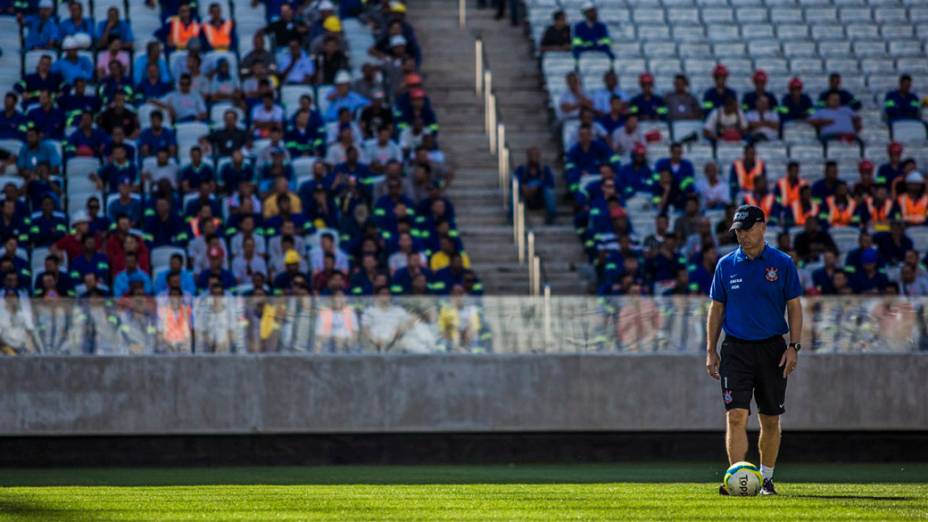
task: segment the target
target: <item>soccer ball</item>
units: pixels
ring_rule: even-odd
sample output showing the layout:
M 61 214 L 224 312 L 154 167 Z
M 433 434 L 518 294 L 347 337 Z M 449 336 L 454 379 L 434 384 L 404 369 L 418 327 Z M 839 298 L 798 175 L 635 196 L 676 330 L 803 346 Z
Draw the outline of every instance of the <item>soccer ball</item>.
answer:
M 757 496 L 762 487 L 763 481 L 763 477 L 758 467 L 749 462 L 743 461 L 734 464 L 726 471 L 723 482 L 730 495 L 735 496 Z

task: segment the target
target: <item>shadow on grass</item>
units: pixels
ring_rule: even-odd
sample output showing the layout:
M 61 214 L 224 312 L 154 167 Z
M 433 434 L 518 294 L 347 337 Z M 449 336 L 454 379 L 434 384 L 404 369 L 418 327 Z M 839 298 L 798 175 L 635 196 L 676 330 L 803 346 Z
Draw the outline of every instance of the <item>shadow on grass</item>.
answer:
M 33 498 L 17 498 L 10 496 L 0 497 L 0 514 L 12 520 L 31 520 L 44 521 L 53 520 L 61 522 L 76 522 L 79 520 L 86 520 L 86 516 L 82 517 L 73 511 L 55 508 L 47 505 Z

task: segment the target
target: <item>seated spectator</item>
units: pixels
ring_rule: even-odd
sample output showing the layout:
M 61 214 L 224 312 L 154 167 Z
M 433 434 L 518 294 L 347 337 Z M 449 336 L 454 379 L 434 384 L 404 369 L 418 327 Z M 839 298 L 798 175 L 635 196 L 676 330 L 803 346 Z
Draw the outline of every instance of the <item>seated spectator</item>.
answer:
M 829 106 L 828 98 L 833 94 L 837 94 L 839 98 L 838 106 L 843 107 L 847 107 L 854 111 L 858 111 L 862 106 L 860 101 L 851 93 L 841 87 L 842 76 L 838 73 L 831 73 L 829 76 L 829 88 L 822 92 L 819 96 L 817 105 L 819 108 Z
M 270 93 L 266 93 L 262 95 L 262 103 L 252 108 L 251 114 L 251 118 L 253 129 L 253 134 L 255 138 L 268 138 L 272 129 L 281 128 L 284 122 L 285 113 L 282 107 L 274 102 L 274 96 Z
M 161 111 L 155 110 L 150 113 L 150 126 L 145 128 L 140 134 L 138 141 L 141 157 L 145 158 L 156 155 L 157 151 L 162 149 L 166 149 L 171 157 L 175 156 L 177 145 L 174 131 L 164 126 L 164 116 Z
M 259 31 L 252 36 L 253 45 L 252 50 L 245 54 L 239 65 L 243 76 L 249 76 L 255 65 L 260 63 L 265 69 L 273 70 L 276 66 L 274 63 L 274 56 L 267 49 L 265 43 L 265 32 Z
M 803 226 L 807 220 L 811 219 L 820 220 L 825 220 L 826 216 L 824 207 L 820 201 L 812 197 L 812 191 L 810 186 L 804 185 L 799 188 L 799 198 L 793 202 L 791 206 L 784 211 L 784 222 L 785 226 Z
M 401 148 L 396 142 L 392 140 L 393 130 L 391 124 L 380 128 L 375 139 L 368 140 L 365 144 L 363 157 L 369 162 L 384 165 L 391 161 L 403 162 L 403 153 Z
M 801 260 L 806 263 L 816 262 L 825 251 L 832 251 L 836 256 L 839 252 L 833 239 L 828 232 L 822 229 L 819 219 L 806 219 L 803 225 L 803 230 L 796 235 L 794 241 L 794 249 Z
M 903 221 L 908 225 L 924 225 L 926 222 L 926 214 L 928 214 L 928 194 L 925 189 L 925 181 L 923 175 L 915 170 L 906 175 L 905 180 L 906 188 L 905 193 L 897 197 L 897 205 Z
M 241 255 L 234 258 L 232 264 L 232 272 L 239 284 L 246 284 L 250 282 L 255 273 L 260 273 L 266 276 L 268 272 L 268 268 L 264 258 L 256 251 L 256 242 L 254 237 L 247 237 L 242 242 L 242 251 Z
M 161 149 L 157 152 L 155 164 L 143 168 L 142 177 L 146 183 L 146 187 L 155 185 L 164 180 L 168 183 L 170 187 L 176 189 L 178 186 L 178 176 L 179 168 L 176 161 L 170 153 L 168 149 Z
M 189 225 L 182 219 L 177 209 L 173 207 L 173 203 L 167 197 L 158 197 L 155 202 L 153 215 L 146 215 L 142 228 L 145 234 L 146 245 L 152 248 L 164 246 L 185 247 L 192 236 Z
M 64 148 L 66 158 L 75 157 L 91 157 L 102 158 L 105 146 L 109 140 L 109 136 L 100 129 L 94 126 L 93 121 L 93 114 L 90 112 L 83 112 L 80 117 L 76 130 L 69 136 Z
M 276 59 L 277 69 L 278 75 L 281 79 L 281 83 L 291 85 L 312 84 L 315 79 L 316 69 L 312 58 L 301 48 L 300 41 L 295 39 L 289 42 L 287 48 L 278 52 Z
M 916 267 L 910 264 L 903 264 L 900 271 L 900 294 L 911 297 L 922 296 L 928 295 L 928 276 L 921 274 L 917 271 Z
M 48 164 L 54 174 L 61 168 L 61 160 L 55 147 L 48 141 L 40 141 L 39 136 L 39 132 L 34 128 L 29 128 L 26 132 L 25 141 L 17 155 L 16 165 L 21 175 L 35 170 L 38 165 L 42 163 Z
M 53 253 L 45 257 L 44 266 L 45 270 L 37 275 L 35 279 L 35 284 L 34 295 L 41 297 L 47 296 L 66 297 L 73 297 L 76 295 L 74 289 L 75 284 L 69 273 L 64 270 L 61 266 L 61 259 Z
M 197 288 L 202 292 L 210 288 L 210 280 L 218 277 L 218 281 L 224 290 L 232 290 L 237 284 L 235 277 L 230 271 L 224 268 L 225 254 L 223 250 L 216 246 L 212 246 L 209 250 L 208 267 L 199 273 L 197 280 Z
M 254 243 L 255 253 L 262 258 L 267 254 L 267 242 L 265 238 L 263 229 L 257 226 L 260 216 L 255 214 L 242 212 L 233 236 L 230 241 L 230 248 L 233 258 L 244 256 L 244 242 L 249 239 Z
M 120 10 L 114 6 L 107 8 L 106 19 L 98 22 L 95 38 L 98 49 L 108 49 L 113 40 L 119 40 L 123 49 L 131 51 L 133 47 L 134 37 L 131 26 L 126 20 L 120 20 Z
M 658 213 L 663 214 L 671 212 L 673 210 L 679 211 L 683 210 L 685 203 L 687 194 L 693 191 L 692 184 L 684 189 L 674 182 L 672 173 L 668 170 L 658 172 L 658 181 L 652 186 L 652 201 L 655 206 Z
M 113 290 L 114 297 L 121 297 L 127 295 L 132 287 L 136 285 L 141 285 L 145 295 L 151 295 L 153 292 L 153 287 L 150 276 L 140 268 L 136 252 L 127 252 L 125 256 L 125 269 L 116 274 L 114 279 Z
M 572 50 L 574 54 L 575 58 L 579 58 L 580 54 L 591 51 L 606 53 L 611 59 L 614 58 L 611 48 L 611 39 L 607 26 L 598 20 L 598 15 L 596 7 L 593 2 L 584 2 L 582 9 L 584 20 L 575 24 L 573 31 Z
M 154 40 L 146 43 L 146 52 L 135 59 L 132 67 L 133 73 L 133 84 L 137 85 L 141 84 L 148 75 L 148 70 L 150 65 L 154 65 L 158 71 L 157 80 L 158 83 L 171 85 L 172 81 L 171 73 L 166 59 L 163 54 L 160 42 Z
M 240 86 L 238 78 L 232 73 L 229 62 L 226 58 L 221 58 L 217 61 L 215 70 L 209 84 L 207 99 L 210 103 L 232 102 L 236 102 L 240 99 L 241 93 Z
M 92 115 L 100 112 L 101 103 L 97 96 L 87 93 L 87 80 L 81 78 L 77 78 L 72 86 L 59 96 L 57 100 L 58 108 L 67 116 L 66 126 L 76 126 L 78 119 L 83 112 L 90 112 Z
M 857 135 L 862 127 L 861 120 L 850 107 L 840 105 L 840 96 L 837 92 L 833 92 L 827 97 L 825 106 L 817 110 L 807 121 L 818 129 L 820 139 L 824 141 L 834 140 L 853 141 L 859 141 Z
M 659 159 L 654 165 L 654 170 L 659 172 L 663 170 L 668 170 L 672 173 L 675 183 L 679 185 L 681 189 L 685 189 L 693 184 L 695 176 L 695 169 L 692 163 L 683 157 L 683 145 L 677 142 L 673 142 L 669 148 L 670 157 Z
M 107 64 L 109 73 L 101 81 L 98 91 L 98 95 L 104 103 L 108 104 L 113 98 L 118 91 L 126 94 L 128 101 L 132 101 L 135 97 L 134 89 L 125 72 L 123 64 L 117 60 L 112 60 Z
M 727 86 L 727 80 L 729 73 L 726 67 L 721 64 L 717 64 L 712 72 L 714 84 L 713 87 L 705 91 L 703 95 L 703 113 L 709 114 L 716 109 L 724 107 L 726 98 L 733 98 L 737 102 L 737 93 L 732 89 Z
M 238 120 L 239 116 L 237 112 L 230 108 L 223 113 L 223 127 L 214 130 L 200 140 L 202 147 L 210 154 L 218 156 L 221 158 L 230 156 L 236 151 L 244 150 L 250 143 L 250 137 L 247 131 L 240 127 Z
M 849 283 L 855 294 L 879 294 L 889 281 L 885 274 L 877 269 L 877 251 L 874 249 L 868 249 L 861 254 L 862 270 L 856 272 L 851 275 Z
M 173 86 L 171 83 L 162 81 L 161 75 L 157 64 L 153 63 L 147 66 L 144 78 L 135 84 L 135 89 L 140 101 L 144 102 L 163 98 L 173 90 Z
M 610 112 L 611 99 L 616 96 L 620 98 L 622 102 L 628 102 L 631 98 L 619 87 L 618 76 L 614 70 L 610 69 L 604 74 L 602 87 L 594 92 L 591 97 L 593 104 L 592 108 L 596 113 L 597 116 L 603 115 Z
M 450 265 L 451 257 L 456 253 L 460 254 L 464 268 L 470 269 L 471 263 L 469 256 L 466 252 L 459 252 L 455 244 L 454 240 L 447 236 L 440 237 L 440 249 L 432 254 L 429 263 L 430 270 L 434 273 Z
M 4 103 L 2 112 L 0 112 L 0 139 L 16 139 L 20 140 L 24 138 L 22 128 L 26 122 L 25 117 L 17 108 L 18 97 L 14 92 L 7 92 L 4 98 Z M 0 158 L 7 161 L 8 157 L 3 157 L 3 153 L 0 151 Z
M 193 276 L 191 272 L 184 268 L 184 257 L 180 254 L 172 254 L 170 258 L 168 268 L 160 271 L 156 275 L 153 287 L 154 293 L 159 296 L 168 294 L 169 288 L 179 288 L 185 296 L 193 296 L 196 292 L 196 284 Z
M 99 283 L 105 285 L 110 279 L 110 270 L 109 263 L 105 255 L 99 250 L 103 243 L 93 234 L 86 234 L 82 236 L 80 246 L 80 252 L 74 256 L 69 256 L 69 266 L 71 279 L 75 281 L 85 281 L 87 275 L 92 274 Z
M 324 124 L 317 112 L 302 108 L 296 113 L 294 123 L 289 126 L 284 136 L 287 150 L 292 158 L 316 156 L 322 149 L 324 145 Z
M 766 164 L 763 159 L 757 157 L 756 149 L 754 145 L 749 143 L 743 147 L 743 153 L 742 157 L 733 161 L 731 166 L 729 175 L 730 197 L 734 200 L 740 199 L 739 193 L 745 193 L 753 190 L 753 183 L 759 176 L 767 178 Z
M 328 36 L 322 41 L 322 52 L 316 54 L 313 64 L 316 71 L 315 82 L 320 85 L 334 85 L 338 72 L 349 68 L 348 57 L 342 49 L 338 39 L 334 37 Z M 355 90 L 362 96 L 366 97 L 374 91 L 373 85 L 377 83 L 377 68 L 372 64 L 365 63 L 362 67 L 362 76 L 355 84 Z M 398 72 L 385 73 L 384 75 L 391 79 L 397 74 L 402 72 L 401 68 Z M 396 38 L 403 38 L 403 49 L 406 49 L 406 39 L 397 34 Z M 387 67 L 388 71 L 395 67 L 388 63 Z
M 822 256 L 823 260 L 823 266 L 817 269 L 812 272 L 812 279 L 815 289 L 822 295 L 836 295 L 837 292 L 833 282 L 836 272 L 843 272 L 843 268 L 838 265 L 836 253 L 829 251 L 825 251 Z
M 560 110 L 560 118 L 565 119 L 578 118 L 581 109 L 588 109 L 592 110 L 595 108 L 592 100 L 583 89 L 581 83 L 579 76 L 576 72 L 571 72 L 566 75 L 565 79 L 568 89 L 561 94 L 558 106 Z
M 63 191 L 60 181 L 57 178 L 53 179 L 50 176 L 50 171 L 48 163 L 39 163 L 33 171 L 27 175 L 25 190 L 31 208 L 36 209 L 40 206 L 42 198 L 46 195 L 51 195 L 56 201 L 56 206 L 60 208 Z
M 119 91 L 114 94 L 111 105 L 98 116 L 98 125 L 106 132 L 112 135 L 114 128 L 118 126 L 122 128 L 126 135 L 134 138 L 138 135 L 139 129 L 139 122 L 136 114 L 126 107 L 126 96 L 124 92 Z
M 618 129 L 624 125 L 627 117 L 627 106 L 619 96 L 613 96 L 610 101 L 608 112 L 599 117 L 596 121 L 606 132 L 607 136 L 612 137 Z M 614 144 L 609 145 L 614 146 Z
M 579 122 L 580 124 L 572 135 L 568 136 L 565 145 L 565 149 L 569 149 L 577 143 L 579 138 L 579 128 L 585 126 L 589 126 L 593 133 L 594 139 L 603 141 L 610 144 L 612 137 L 608 135 L 604 127 L 594 120 L 594 111 L 587 109 L 581 109 Z
M 52 61 L 51 54 L 43 54 L 37 63 L 35 72 L 26 74 L 24 78 L 17 83 L 14 87 L 15 91 L 22 96 L 22 103 L 23 107 L 27 107 L 36 101 L 42 91 L 54 92 L 58 92 L 62 86 L 63 81 L 60 74 L 52 72 Z
M 610 138 L 613 149 L 617 155 L 624 159 L 629 158 L 636 146 L 644 146 L 645 138 L 638 123 L 640 118 L 635 114 L 629 114 L 625 119 L 624 124 L 615 130 Z M 602 140 L 594 140 L 598 143 Z
M 887 145 L 888 162 L 881 165 L 877 172 L 876 182 L 887 186 L 892 194 L 904 191 L 904 181 L 905 175 L 903 158 L 904 146 L 898 142 L 892 142 Z M 897 189 L 897 185 L 901 185 L 901 190 Z
M 728 97 L 723 100 L 723 105 L 712 110 L 706 120 L 703 131 L 704 137 L 714 143 L 718 141 L 733 142 L 738 142 L 742 140 L 747 129 L 747 121 L 738 104 L 734 97 Z
M 608 146 L 600 140 L 593 140 L 592 129 L 588 126 L 581 126 L 579 133 L 579 142 L 567 151 L 565 166 L 570 191 L 575 192 L 579 187 L 579 181 L 584 175 L 598 174 L 600 165 L 610 162 L 612 154 Z
M 230 194 L 238 190 L 242 183 L 252 184 L 255 180 L 255 172 L 250 162 L 246 162 L 244 155 L 240 148 L 233 151 L 231 155 L 232 161 L 223 165 L 219 174 L 223 194 Z
M 855 226 L 860 226 L 860 214 L 858 210 L 858 202 L 850 196 L 847 184 L 842 183 L 837 185 L 833 195 L 827 197 L 825 200 L 826 209 L 828 217 L 827 221 L 830 227 Z
M 895 200 L 890 196 L 887 187 L 882 185 L 876 187 L 872 196 L 868 195 L 863 196 L 863 203 L 860 210 L 861 217 L 861 221 L 876 232 L 883 232 L 889 230 L 891 221 L 902 220 L 900 207 L 895 204 Z
M 858 179 L 853 185 L 851 193 L 854 197 L 863 198 L 869 196 L 873 196 L 878 186 L 874 179 L 873 173 L 874 169 L 873 163 L 865 159 L 858 162 Z
M 314 275 L 322 271 L 324 257 L 331 255 L 334 263 L 332 268 L 343 273 L 347 273 L 349 266 L 348 258 L 337 246 L 335 242 L 335 236 L 329 232 L 323 232 L 320 236 L 319 248 L 316 248 L 310 251 L 310 255 L 311 267 Z
M 119 185 L 124 182 L 128 183 L 131 186 L 136 185 L 138 181 L 138 176 L 136 167 L 134 163 L 128 159 L 126 148 L 122 146 L 117 146 L 113 148 L 113 154 L 111 160 L 105 164 L 97 173 L 90 175 L 95 181 L 99 189 L 104 190 L 109 193 L 116 193 L 119 189 Z
M 304 277 L 306 271 L 305 262 L 293 245 L 291 236 L 289 248 L 278 256 L 272 256 L 272 265 L 277 261 L 278 267 L 283 267 L 277 271 L 277 275 L 274 277 L 272 285 L 275 289 L 275 293 L 284 293 L 292 289 L 294 280 L 298 277 Z
M 749 111 L 756 108 L 758 98 L 766 98 L 768 110 L 776 110 L 777 104 L 776 97 L 766 89 L 768 78 L 767 73 L 761 69 L 757 69 L 752 76 L 752 80 L 755 89 L 744 94 L 742 98 L 742 110 Z
M 800 191 L 804 186 L 808 186 L 808 182 L 800 177 L 800 164 L 796 161 L 790 161 L 787 165 L 787 170 L 786 175 L 778 179 L 774 187 L 774 193 L 777 197 L 777 201 L 782 208 L 789 210 L 795 201 L 799 200 Z
M 704 167 L 704 176 L 695 183 L 696 192 L 700 195 L 704 208 L 709 209 L 723 209 L 729 206 L 731 202 L 730 189 L 719 177 L 717 163 L 709 161 Z
M 544 32 L 540 42 L 540 52 L 566 52 L 571 50 L 572 46 L 571 30 L 567 20 L 566 15 L 563 10 L 556 10 L 552 15 L 552 24 L 547 27 Z
M 371 139 L 376 137 L 381 128 L 388 125 L 393 126 L 394 122 L 394 116 L 388 104 L 385 103 L 384 91 L 375 89 L 372 93 L 371 104 L 363 109 L 359 118 L 359 125 L 365 138 Z M 324 125 L 321 118 L 315 119 L 318 117 L 318 113 L 311 118 L 311 124 L 318 128 Z M 407 128 L 415 122 L 407 122 Z M 425 122 L 419 119 L 420 127 Z
M 640 120 L 647 121 L 665 119 L 667 115 L 667 109 L 663 98 L 654 93 L 654 77 L 649 73 L 644 73 L 639 76 L 639 84 L 641 89 L 641 93 L 630 100 L 629 105 L 629 110 L 630 114 L 637 115 Z
M 540 148 L 532 146 L 528 150 L 526 156 L 526 163 L 516 168 L 514 176 L 519 182 L 521 195 L 529 209 L 536 209 L 544 207 L 546 224 L 553 224 L 556 218 L 557 212 L 554 177 L 550 167 L 542 162 L 542 154 Z
M 79 2 L 73 1 L 68 4 L 69 17 L 61 20 L 58 26 L 59 34 L 61 38 L 78 36 L 79 43 L 78 48 L 82 49 L 86 49 L 92 46 L 92 40 L 94 33 L 94 29 L 92 21 L 89 17 L 85 17 L 83 11 L 83 5 Z
M 886 94 L 884 103 L 886 118 L 889 123 L 902 120 L 921 120 L 921 107 L 922 103 L 918 95 L 912 92 L 912 77 L 907 74 L 902 74 L 899 79 L 899 88 Z
M 347 107 L 353 116 L 356 111 L 365 107 L 371 103 L 366 98 L 351 90 L 351 77 L 349 71 L 345 70 L 336 74 L 335 83 L 335 88 L 327 94 L 329 104 L 324 117 L 326 121 L 335 121 L 338 117 L 340 109 Z
M 793 76 L 788 85 L 788 93 L 784 95 L 777 109 L 781 116 L 781 120 L 785 123 L 791 121 L 806 121 L 814 112 L 814 105 L 810 97 L 803 92 L 803 84 L 800 78 Z
M 204 46 L 204 50 L 223 51 L 238 51 L 238 45 L 236 29 L 236 25 L 234 21 L 230 19 L 223 19 L 221 7 L 218 3 L 213 2 L 208 6 L 209 20 L 201 24 L 201 28 Z
M 889 231 L 879 232 L 875 233 L 873 237 L 873 241 L 876 245 L 881 259 L 888 264 L 895 265 L 901 264 L 905 261 L 906 253 L 914 248 L 913 241 L 905 232 L 905 225 L 900 221 L 893 221 Z
M 180 182 L 182 193 L 189 193 L 198 190 L 202 184 L 215 181 L 215 174 L 212 166 L 203 161 L 203 155 L 200 146 L 195 146 L 190 149 L 190 163 L 183 167 L 180 172 Z
M 700 103 L 694 95 L 689 92 L 689 82 L 687 77 L 681 73 L 674 76 L 674 90 L 666 94 L 664 98 L 668 111 L 667 116 L 669 121 L 678 121 L 701 120 L 703 116 L 702 108 Z
M 748 126 L 749 139 L 754 142 L 763 141 L 775 141 L 779 139 L 780 129 L 780 118 L 776 111 L 772 109 L 769 103 L 769 98 L 765 96 L 757 96 L 755 102 L 755 106 L 744 115 Z
M 66 116 L 61 110 L 54 106 L 51 93 L 47 91 L 42 91 L 39 95 L 39 106 L 28 111 L 26 118 L 29 126 L 35 128 L 41 135 L 44 140 L 60 140 L 64 138 L 64 131 L 66 120 Z
M 199 47 L 202 26 L 193 17 L 191 7 L 187 4 L 181 4 L 178 10 L 178 14 L 169 18 L 162 29 L 168 49 L 172 51 L 177 50 L 183 50 L 192 47 Z
M 160 99 L 153 99 L 149 101 L 154 104 L 168 111 L 171 115 L 174 122 L 186 122 L 198 120 L 203 121 L 207 120 L 207 110 L 205 102 L 200 93 L 196 92 L 191 89 L 191 79 L 189 74 L 185 74 L 181 78 L 178 91 L 172 91 Z
M 129 178 L 123 177 L 118 181 L 118 189 L 116 193 L 118 197 L 109 202 L 107 210 L 107 215 L 114 216 L 124 215 L 129 217 L 132 227 L 136 228 L 142 225 L 142 208 L 141 199 L 136 195 L 132 193 L 132 184 Z
M 339 17 L 332 15 L 325 18 L 322 22 L 323 32 L 314 36 L 310 41 L 308 51 L 313 55 L 317 55 L 321 53 L 324 41 L 328 38 L 334 38 L 338 41 L 342 51 L 347 51 L 347 43 Z M 390 38 L 397 35 L 390 34 L 387 30 Z M 278 42 L 279 47 L 281 43 L 286 45 L 286 42 Z
M 34 247 L 49 247 L 65 236 L 68 231 L 66 219 L 63 213 L 56 211 L 55 200 L 53 195 L 47 193 L 41 197 L 40 210 L 31 216 L 31 225 L 29 229 L 30 241 Z
M 74 37 L 66 37 L 62 43 L 62 48 L 64 52 L 61 58 L 56 61 L 52 68 L 52 72 L 60 75 L 64 83 L 70 85 L 74 83 L 78 77 L 88 81 L 94 79 L 94 67 L 90 58 L 78 54 L 78 45 Z
M 38 13 L 33 15 L 26 16 L 23 23 L 24 35 L 24 46 L 26 51 L 38 49 L 56 49 L 61 39 L 58 26 L 53 13 L 54 3 L 50 0 L 40 0 L 38 3 Z
M 110 43 L 106 50 L 102 51 L 97 54 L 96 71 L 98 78 L 104 78 L 112 73 L 109 66 L 110 62 L 114 61 L 118 61 L 122 66 L 119 71 L 125 78 L 130 70 L 130 58 L 129 54 L 123 47 L 121 40 L 118 38 L 111 38 Z

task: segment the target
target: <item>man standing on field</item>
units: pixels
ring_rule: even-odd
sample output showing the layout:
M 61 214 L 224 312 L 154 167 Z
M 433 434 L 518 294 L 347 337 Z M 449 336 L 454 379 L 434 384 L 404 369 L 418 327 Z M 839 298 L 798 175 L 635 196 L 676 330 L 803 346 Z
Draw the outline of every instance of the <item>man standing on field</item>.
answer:
M 758 443 L 764 484 L 760 494 L 775 495 L 773 475 L 780 443 L 780 429 L 779 416 L 784 413 L 785 394 L 788 375 L 797 367 L 802 318 L 800 298 L 802 291 L 797 270 L 789 255 L 765 244 L 766 225 L 763 211 L 757 206 L 743 205 L 737 210 L 730 230 L 734 230 L 740 247 L 718 261 L 710 290 L 710 305 L 707 323 L 707 353 L 706 368 L 710 376 L 720 381 L 727 416 L 726 448 L 730 464 L 745 460 L 748 445 L 746 429 L 752 395 L 757 403 L 761 430 Z M 723 327 L 726 335 L 722 345 L 720 358 L 717 349 L 720 332 Z M 789 333 L 788 347 L 782 336 Z M 723 484 L 719 494 L 728 494 Z M 784 308 L 788 316 L 788 325 L 784 317 Z

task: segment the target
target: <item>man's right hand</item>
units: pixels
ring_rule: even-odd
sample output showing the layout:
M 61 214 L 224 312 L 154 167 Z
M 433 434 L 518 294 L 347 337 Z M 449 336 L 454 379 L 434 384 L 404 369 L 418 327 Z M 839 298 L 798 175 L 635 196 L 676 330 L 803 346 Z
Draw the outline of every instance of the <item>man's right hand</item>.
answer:
M 718 380 L 720 379 L 719 369 L 720 359 L 718 353 L 714 350 L 707 351 L 706 365 L 706 369 L 708 373 L 713 379 Z

